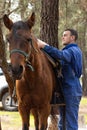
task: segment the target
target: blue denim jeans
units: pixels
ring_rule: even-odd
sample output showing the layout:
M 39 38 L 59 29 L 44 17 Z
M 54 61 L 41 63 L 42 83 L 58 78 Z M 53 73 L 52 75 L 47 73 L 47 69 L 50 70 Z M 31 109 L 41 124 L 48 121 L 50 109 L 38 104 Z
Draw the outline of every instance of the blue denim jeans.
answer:
M 65 116 L 66 130 L 78 130 L 78 118 L 79 106 L 81 98 L 81 96 L 64 96 L 66 105 L 65 109 L 66 113 Z M 60 116 L 58 126 L 59 129 L 57 130 L 63 130 L 63 115 L 64 107 L 62 106 L 60 106 L 59 109 Z

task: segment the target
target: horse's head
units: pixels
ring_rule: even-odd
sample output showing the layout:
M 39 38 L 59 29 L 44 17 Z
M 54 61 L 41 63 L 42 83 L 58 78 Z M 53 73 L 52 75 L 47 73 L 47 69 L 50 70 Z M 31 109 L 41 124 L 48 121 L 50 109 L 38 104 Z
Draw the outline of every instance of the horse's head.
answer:
M 10 56 L 11 60 L 12 73 L 14 77 L 14 78 L 19 79 L 22 77 L 23 72 L 25 64 L 30 57 L 31 51 L 31 47 L 34 46 L 32 47 L 36 46 L 34 44 L 33 46 L 32 39 L 31 29 L 35 22 L 35 15 L 33 12 L 31 16 L 27 21 L 23 22 L 25 21 L 20 21 L 13 23 L 12 20 L 9 19 L 7 15 L 4 15 L 3 19 L 4 21 L 5 26 L 9 29 L 10 33 L 7 35 L 7 39 L 9 43 Z

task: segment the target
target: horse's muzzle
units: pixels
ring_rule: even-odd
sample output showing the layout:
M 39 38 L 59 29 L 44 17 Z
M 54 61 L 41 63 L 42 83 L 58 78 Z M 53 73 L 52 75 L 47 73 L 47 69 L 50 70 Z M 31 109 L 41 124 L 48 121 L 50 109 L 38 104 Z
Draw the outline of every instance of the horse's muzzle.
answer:
M 20 80 L 22 77 L 23 70 L 23 66 L 21 65 L 17 66 L 18 67 L 11 66 L 12 75 L 15 80 Z

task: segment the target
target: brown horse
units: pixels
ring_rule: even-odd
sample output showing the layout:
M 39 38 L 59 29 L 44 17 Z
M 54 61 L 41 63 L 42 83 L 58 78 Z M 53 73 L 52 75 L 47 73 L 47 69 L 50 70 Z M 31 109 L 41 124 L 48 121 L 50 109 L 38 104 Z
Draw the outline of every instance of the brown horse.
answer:
M 37 40 L 34 36 L 31 31 L 33 24 L 34 26 L 35 20 L 35 15 L 33 12 L 32 14 L 28 20 L 26 21 L 20 21 L 13 23 L 12 20 L 9 19 L 7 15 L 4 15 L 4 22 L 5 26 L 9 29 L 10 33 L 8 35 L 7 39 L 9 43 L 10 56 L 11 60 L 11 65 L 13 77 L 16 79 L 16 89 L 18 101 L 18 107 L 22 120 L 22 130 L 29 130 L 29 124 L 30 113 L 31 109 L 33 114 L 34 115 L 35 123 L 35 130 L 46 130 L 47 124 L 47 119 L 50 113 L 51 107 L 50 102 L 52 97 L 52 93 L 56 85 L 56 79 L 52 66 L 48 60 L 46 56 L 38 47 Z

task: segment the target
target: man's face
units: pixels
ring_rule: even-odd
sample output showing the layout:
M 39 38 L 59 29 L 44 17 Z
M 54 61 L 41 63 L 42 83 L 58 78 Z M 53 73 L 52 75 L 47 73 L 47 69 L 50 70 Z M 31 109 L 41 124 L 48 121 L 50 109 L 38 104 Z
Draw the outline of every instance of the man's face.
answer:
M 63 32 L 62 41 L 63 45 L 67 45 L 71 43 L 75 42 L 75 36 L 70 34 L 72 33 L 69 31 L 65 31 Z

